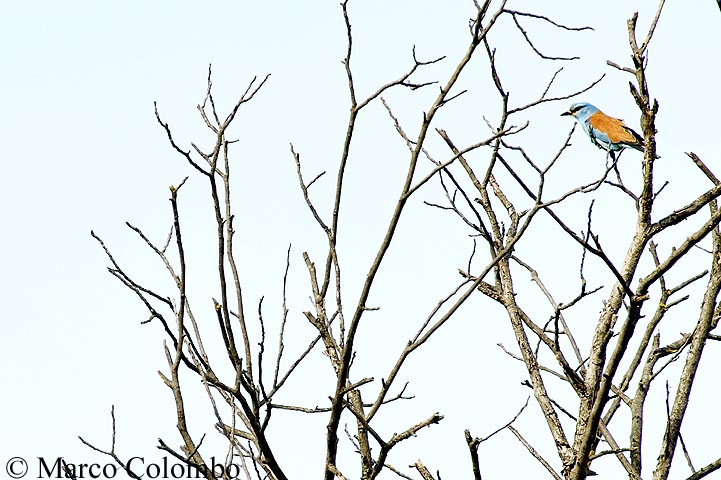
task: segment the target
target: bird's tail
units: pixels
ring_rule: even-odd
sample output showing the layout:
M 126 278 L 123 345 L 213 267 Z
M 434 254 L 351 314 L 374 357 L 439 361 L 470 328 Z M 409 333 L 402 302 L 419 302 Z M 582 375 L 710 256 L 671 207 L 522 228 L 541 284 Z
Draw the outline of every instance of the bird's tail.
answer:
M 643 141 L 639 141 L 641 142 L 629 143 L 624 144 L 629 147 L 637 150 L 643 152 L 645 151 L 645 144 Z
M 634 143 L 629 143 L 623 144 L 629 147 L 637 150 L 641 152 L 645 152 L 645 143 L 642 139 L 638 142 Z M 662 158 L 658 155 L 654 155 L 656 159 Z

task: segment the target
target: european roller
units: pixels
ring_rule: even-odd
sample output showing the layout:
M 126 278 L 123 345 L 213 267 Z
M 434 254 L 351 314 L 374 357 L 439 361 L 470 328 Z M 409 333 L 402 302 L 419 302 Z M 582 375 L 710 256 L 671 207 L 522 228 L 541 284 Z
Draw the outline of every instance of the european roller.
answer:
M 567 112 L 562 113 L 561 116 L 573 116 L 578 122 L 594 144 L 609 153 L 615 161 L 615 152 L 621 151 L 627 146 L 643 152 L 645 147 L 644 140 L 639 134 L 624 124 L 622 120 L 607 115 L 594 106 L 588 103 L 573 103 Z

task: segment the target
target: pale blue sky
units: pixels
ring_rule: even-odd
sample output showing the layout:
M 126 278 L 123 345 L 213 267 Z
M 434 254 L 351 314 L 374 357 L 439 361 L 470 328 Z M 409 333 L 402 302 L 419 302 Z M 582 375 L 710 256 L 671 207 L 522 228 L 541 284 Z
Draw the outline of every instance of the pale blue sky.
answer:
M 158 457 L 156 438 L 177 445 L 171 397 L 155 372 L 166 369 L 158 325 L 139 325 L 147 316 L 141 304 L 105 271 L 108 263 L 89 233 L 94 228 L 128 270 L 159 288 L 171 288 L 162 268 L 123 225 L 129 220 L 160 243 L 169 230 L 169 187 L 193 172 L 171 149 L 153 114 L 153 100 L 181 144 L 210 142 L 195 107 L 203 98 L 208 65 L 212 62 L 217 103 L 224 113 L 254 76 L 272 75 L 258 97 L 243 110 L 231 134 L 239 138 L 235 192 L 239 253 L 248 284 L 245 291 L 252 311 L 263 294 L 267 318 L 276 318 L 287 244 L 293 244 L 291 321 L 299 339 L 312 334 L 301 312 L 308 307 L 307 275 L 299 255 L 306 249 L 319 264 L 323 260 L 324 242 L 302 201 L 288 144 L 301 153 L 306 177 L 327 169 L 329 176 L 313 188 L 324 215 L 345 128 L 348 99 L 342 63 L 346 37 L 338 2 L 45 1 L 5 2 L 0 8 L 0 133 L 2 164 L 0 175 L 0 297 L 3 330 L 0 340 L 0 431 L 0 465 L 10 456 L 64 456 L 74 461 L 106 461 L 80 444 L 78 434 L 106 448 L 109 444 L 110 406 L 116 404 L 119 455 Z M 525 401 L 524 371 L 495 347 L 500 341 L 512 349 L 514 340 L 499 311 L 478 299 L 467 304 L 446 332 L 420 353 L 408 375 L 425 378 L 412 384 L 417 399 L 394 411 L 388 429 L 399 429 L 438 411 L 447 416 L 441 425 L 401 447 L 391 463 L 404 467 L 420 457 L 445 478 L 471 478 L 462 429 L 484 436 L 508 420 Z M 658 120 L 658 177 L 673 181 L 661 202 L 680 203 L 708 186 L 683 153 L 692 149 L 719 175 L 719 142 L 721 13 L 713 0 L 668 1 L 649 52 L 650 89 L 661 105 Z M 448 216 L 422 205 L 422 200 L 442 201 L 436 183 L 415 197 L 371 300 L 382 307 L 362 331 L 357 375 L 382 375 L 427 312 L 457 279 L 471 248 L 465 228 Z M 568 25 L 594 27 L 594 32 L 567 33 L 527 19 L 524 24 L 539 48 L 551 55 L 583 57 L 566 63 L 550 94 L 561 95 L 584 86 L 606 73 L 605 81 L 582 97 L 637 129 L 639 115 L 628 89 L 629 76 L 605 65 L 607 59 L 630 65 L 626 20 L 639 9 L 639 31 L 645 33 L 657 3 L 617 0 L 598 5 L 585 2 L 509 2 L 510 8 L 544 14 Z M 361 98 L 408 69 L 413 44 L 422 60 L 447 54 L 447 60 L 418 75 L 420 80 L 443 79 L 463 52 L 472 1 L 351 0 L 356 81 Z M 380 103 L 364 111 L 349 169 L 340 251 L 349 281 L 344 294 L 352 301 L 375 250 L 405 170 L 404 149 Z M 516 105 L 535 99 L 560 63 L 540 63 L 507 18 L 492 37 L 504 83 Z M 464 145 L 489 136 L 483 117 L 497 118 L 496 92 L 487 87 L 485 63 L 480 56 L 460 83 L 470 91 L 441 113 L 438 124 Z M 181 202 L 190 228 L 187 241 L 198 249 L 194 288 L 196 309 L 209 308 L 216 288 L 204 259 L 213 262 L 212 235 L 204 180 L 193 176 L 182 190 Z M 543 105 L 525 116 L 532 126 L 520 137 L 531 153 L 547 159 L 560 147 L 572 123 L 559 115 L 571 101 Z M 568 171 L 548 186 L 560 190 L 601 172 L 604 156 L 577 130 L 561 168 Z M 516 473 L 538 474 L 539 467 L 508 433 L 479 450 L 489 478 L 500 478 L 510 458 L 520 458 Z M 436 86 L 424 92 L 391 91 L 386 97 L 408 130 L 414 132 Z M 329 376 L 327 359 L 318 352 L 297 382 L 308 407 L 323 401 Z M 280 458 L 299 479 L 321 474 L 322 452 L 301 449 L 288 437 Z M 617 234 L 606 234 L 610 252 L 621 253 L 629 226 L 612 224 L 621 200 L 613 192 L 596 207 L 600 223 L 607 220 Z M 548 443 L 548 436 L 533 406 L 522 424 L 531 438 Z M 294 428 L 310 427 L 309 442 L 322 436 L 325 421 L 287 415 Z M 574 227 L 584 228 L 586 200 L 567 209 Z M 691 440 L 707 461 L 720 452 L 704 443 L 702 430 Z M 573 292 L 562 272 L 549 273 L 556 288 Z M 198 430 L 210 430 L 213 420 L 202 402 L 198 410 L 209 422 L 196 421 Z M 429 141 L 440 158 L 448 158 L 436 136 Z M 537 260 L 552 271 L 554 256 Z M 623 158 L 632 165 L 640 156 L 628 151 Z M 637 180 L 638 170 L 627 166 L 629 181 Z M 468 370 L 447 371 L 452 360 Z M 486 315 L 496 320 L 480 325 L 477 319 Z M 461 381 L 477 383 L 461 390 Z M 706 403 L 702 394 L 692 406 Z

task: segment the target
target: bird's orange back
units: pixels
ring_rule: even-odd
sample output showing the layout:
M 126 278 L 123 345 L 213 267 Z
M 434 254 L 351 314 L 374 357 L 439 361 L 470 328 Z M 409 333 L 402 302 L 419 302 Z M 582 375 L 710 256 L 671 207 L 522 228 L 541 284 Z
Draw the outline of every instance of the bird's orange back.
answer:
M 589 122 L 590 126 L 597 130 L 606 134 L 611 142 L 616 143 L 637 143 L 638 141 L 625 125 L 622 120 L 615 118 L 609 116 L 600 111 L 598 111 L 589 117 Z

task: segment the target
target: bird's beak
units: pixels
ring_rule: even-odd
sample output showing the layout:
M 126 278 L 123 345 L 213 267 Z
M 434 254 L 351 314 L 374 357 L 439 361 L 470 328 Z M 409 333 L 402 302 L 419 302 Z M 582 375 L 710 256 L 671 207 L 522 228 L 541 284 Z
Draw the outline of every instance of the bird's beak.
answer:
M 571 111 L 567 111 L 563 113 L 559 116 L 568 116 L 572 115 L 572 112 Z

